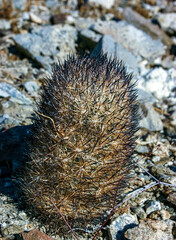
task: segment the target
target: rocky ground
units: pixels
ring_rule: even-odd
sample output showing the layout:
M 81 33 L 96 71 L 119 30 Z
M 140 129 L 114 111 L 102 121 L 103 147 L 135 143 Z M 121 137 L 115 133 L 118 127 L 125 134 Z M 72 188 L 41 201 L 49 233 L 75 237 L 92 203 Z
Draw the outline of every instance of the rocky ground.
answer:
M 138 99 L 140 107 L 140 129 L 137 133 L 138 138 L 135 153 L 136 161 L 159 180 L 176 186 L 176 54 L 176 2 L 171 0 L 133 0 L 129 1 L 105 0 L 67 0 L 63 1 L 53 0 L 0 0 L 0 236 L 0 240 L 29 239 L 60 239 L 59 236 L 47 236 L 45 226 L 39 227 L 36 219 L 29 219 L 26 209 L 22 210 L 18 209 L 18 195 L 15 188 L 15 180 L 12 174 L 18 170 L 18 164 L 23 148 L 23 142 L 32 121 L 33 112 L 35 108 L 35 103 L 39 98 L 40 88 L 45 77 L 49 76 L 53 64 L 58 60 L 63 61 L 70 54 L 78 54 L 87 53 L 93 56 L 101 52 L 106 53 L 110 57 L 116 57 L 124 61 L 129 72 L 134 72 L 134 79 L 137 79 Z M 138 164 L 132 172 L 133 179 L 129 184 L 129 190 L 126 194 L 126 198 L 130 197 L 130 192 L 137 195 L 118 207 L 107 228 L 100 232 L 96 239 L 165 240 L 176 239 L 176 187 L 172 186 L 158 185 L 139 194 L 143 186 L 155 182 Z M 90 239 L 95 235 L 90 231 L 79 236 L 80 239 Z M 99 226 L 94 226 L 95 230 Z M 70 239 L 74 238 L 70 234 Z

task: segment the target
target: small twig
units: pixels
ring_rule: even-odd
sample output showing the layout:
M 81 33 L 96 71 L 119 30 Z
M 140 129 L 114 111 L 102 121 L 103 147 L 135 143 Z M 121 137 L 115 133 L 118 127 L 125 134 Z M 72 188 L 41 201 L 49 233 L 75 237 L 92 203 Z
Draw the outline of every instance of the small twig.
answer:
M 68 227 L 74 236 L 77 240 L 80 240 L 69 224 L 62 213 L 60 211 L 51 198 L 49 199 L 53 205 L 59 213 L 62 218 L 63 219 L 65 223 Z
M 106 220 L 96 232 L 93 238 L 91 239 L 94 240 L 100 230 L 102 229 L 109 219 L 113 214 L 114 213 L 116 200 L 119 187 L 120 183 L 120 181 L 117 185 L 115 196 L 112 210 L 111 210 L 109 215 Z

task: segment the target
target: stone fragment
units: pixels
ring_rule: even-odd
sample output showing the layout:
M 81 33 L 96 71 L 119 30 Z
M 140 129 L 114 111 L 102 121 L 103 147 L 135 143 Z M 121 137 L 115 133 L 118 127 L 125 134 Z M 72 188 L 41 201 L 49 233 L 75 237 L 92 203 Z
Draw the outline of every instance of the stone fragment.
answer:
M 89 29 L 83 29 L 80 31 L 80 35 L 81 39 L 85 42 L 85 45 L 91 48 L 95 47 L 96 45 L 99 41 L 101 37 L 101 35 L 99 34 L 97 34 L 93 31 Z
M 168 76 L 168 72 L 162 68 L 160 66 L 159 68 L 155 68 L 148 72 L 145 77 L 145 81 L 143 84 L 143 88 L 147 91 L 152 93 L 156 98 L 160 99 L 169 97 L 176 84 L 176 78 L 172 78 Z
M 42 24 L 42 19 L 33 13 L 31 12 L 29 13 L 30 19 L 31 21 L 37 24 Z
M 39 86 L 35 81 L 26 81 L 25 83 L 24 81 L 24 86 L 26 90 L 27 90 L 30 95 L 35 96 L 37 95 L 37 91 L 38 91 L 40 87 Z
M 174 230 L 174 221 L 170 220 L 161 220 L 163 221 L 155 220 L 148 220 L 144 222 L 142 222 L 137 226 L 131 229 L 129 229 L 126 231 L 125 236 L 127 239 L 134 240 L 173 240 L 174 238 L 173 234 Z
M 141 104 L 145 103 L 143 102 L 148 102 L 152 104 L 156 102 L 157 100 L 151 93 L 144 90 L 144 89 L 139 88 L 137 89 L 138 95 L 137 93 L 138 97 L 138 102 Z M 140 78 L 139 82 L 141 80 Z
M 126 64 L 128 72 L 132 72 L 137 74 L 138 60 L 131 52 L 124 48 L 121 44 L 116 42 L 113 37 L 112 37 L 109 35 L 104 35 L 100 40 L 97 45 L 94 49 L 91 54 L 91 56 L 96 56 L 102 53 L 105 54 L 107 54 L 108 57 L 112 58 L 116 57 L 117 59 L 121 60 Z
M 45 240 L 53 240 L 55 239 L 51 237 L 40 231 L 36 229 L 33 230 L 29 231 L 31 232 L 24 232 L 20 234 L 19 235 L 17 239 L 18 240 L 42 240 L 40 239 Z
M 162 42 L 166 45 L 170 47 L 173 43 L 172 39 L 164 32 L 160 29 L 158 25 L 154 24 L 152 24 L 150 19 L 147 19 L 135 11 L 130 8 L 131 7 L 126 7 L 124 10 L 124 16 L 125 20 L 131 24 L 132 24 L 139 29 L 140 29 L 150 35 L 152 38 L 157 39 L 161 39 Z
M 176 192 L 173 192 L 169 193 L 169 194 L 167 198 L 167 201 L 171 202 L 172 204 L 176 206 Z
M 155 40 L 153 39 L 148 35 L 144 32 L 138 29 L 132 25 L 127 23 L 126 21 L 121 21 L 117 22 L 113 21 L 103 21 L 99 20 L 91 26 L 91 29 L 98 33 L 110 35 L 114 38 L 115 41 L 119 43 L 125 48 L 132 52 L 132 54 L 138 57 L 144 58 L 151 62 L 155 60 L 155 59 L 164 55 L 165 53 L 165 48 L 166 48 L 163 43 L 159 40 Z
M 71 26 L 67 25 L 62 26 L 60 25 L 57 25 L 53 26 L 49 26 L 39 27 L 35 29 L 30 33 L 24 34 L 18 34 L 14 36 L 13 37 L 14 40 L 16 44 L 20 51 L 21 51 L 27 56 L 31 58 L 37 62 L 43 67 L 48 69 L 51 70 L 51 65 L 55 62 L 57 58 L 60 60 L 62 60 L 66 58 L 68 54 L 73 53 L 75 53 L 75 46 L 76 46 L 75 42 L 77 38 L 77 33 L 76 29 Z
M 154 109 L 151 103 L 147 102 L 145 103 L 143 103 L 140 107 L 141 113 L 141 117 L 142 117 L 139 123 L 140 128 L 144 128 L 149 130 L 150 131 L 162 131 L 163 129 L 163 124 L 161 120 L 160 114 L 154 110 Z
M 24 231 L 27 227 L 28 226 L 21 224 L 23 225 L 19 224 L 14 224 L 16 223 L 12 224 L 8 224 L 4 222 L 3 224 L 2 222 L 1 228 L 1 232 L 2 236 L 6 236 L 14 234 L 17 234 Z
M 92 5 L 93 4 L 97 6 L 98 5 L 102 6 L 103 7 L 109 9 L 114 5 L 115 1 L 113 0 L 107 0 L 109 1 L 105 0 L 89 0 L 88 3 Z
M 1 19 L 0 20 L 0 30 L 7 30 L 11 29 L 11 22 L 9 20 Z
M 133 215 L 125 213 L 118 217 L 112 222 L 110 226 L 109 231 L 110 238 L 115 240 L 116 239 L 123 239 L 124 235 L 124 233 L 127 229 L 135 227 L 138 223 L 138 221 L 136 215 Z
M 157 19 L 160 25 L 163 30 L 170 34 L 175 34 L 176 32 L 176 13 L 159 13 Z
M 148 203 L 145 205 L 146 214 L 149 215 L 149 214 L 158 210 L 161 210 L 161 205 L 159 201 L 155 201 L 151 200 L 146 202 Z
M 141 207 L 134 207 L 136 208 L 132 208 L 132 211 L 141 219 L 145 219 L 147 216 L 143 208 Z
M 149 153 L 149 150 L 147 146 L 139 145 L 137 145 L 135 149 L 136 152 L 144 154 L 147 153 Z
M 25 10 L 26 7 L 27 9 L 27 4 L 28 4 L 27 0 L 12 0 L 12 4 L 13 8 L 14 8 L 21 11 L 21 10 Z
M 9 84 L 4 82 L 0 82 L 0 97 L 10 97 L 10 101 L 15 102 L 21 104 L 27 105 L 31 104 L 31 100 L 28 98 L 14 87 L 13 86 Z

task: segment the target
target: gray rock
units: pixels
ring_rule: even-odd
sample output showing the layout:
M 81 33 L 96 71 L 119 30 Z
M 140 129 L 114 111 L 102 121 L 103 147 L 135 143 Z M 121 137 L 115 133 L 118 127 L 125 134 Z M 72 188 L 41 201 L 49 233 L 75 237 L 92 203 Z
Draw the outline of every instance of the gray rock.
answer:
M 149 150 L 147 146 L 137 145 L 135 149 L 136 152 L 144 154 L 145 153 L 149 153 Z
M 39 86 L 35 81 L 26 81 L 25 83 L 24 81 L 24 86 L 26 90 L 27 90 L 30 95 L 35 96 L 37 95 L 37 91 L 38 91 L 40 87 Z
M 29 21 L 30 19 L 30 12 L 23 12 L 21 13 L 21 17 L 24 21 L 25 20 Z
M 146 214 L 148 215 L 153 212 L 160 210 L 161 210 L 161 205 L 159 201 L 155 201 L 151 200 L 150 202 L 149 200 L 145 206 Z
M 153 220 L 149 220 L 140 223 L 139 226 L 134 227 L 136 228 L 129 229 L 126 231 L 125 236 L 127 239 L 134 240 L 173 240 L 174 238 L 173 234 L 174 228 L 174 221 L 170 220 L 165 220 L 167 221 L 161 220 L 163 221 Z
M 82 29 L 80 32 L 80 34 L 81 38 L 85 41 L 86 45 L 92 47 L 92 46 L 94 47 L 99 41 L 101 37 L 101 35 L 99 34 L 97 34 L 93 31 L 89 29 Z
M 40 4 L 36 5 L 38 4 L 31 4 L 30 7 L 30 15 L 31 13 L 33 14 L 39 18 L 40 18 L 43 23 L 48 23 L 50 25 L 51 12 L 50 12 L 48 8 Z M 55 4 L 55 8 L 56 10 L 56 6 Z
M 67 22 L 70 24 L 74 24 L 76 28 L 77 29 L 79 30 L 89 28 L 94 24 L 95 20 L 92 18 L 88 18 L 78 17 L 74 18 L 69 16 L 67 18 Z
M 145 32 L 151 36 L 151 37 L 155 39 L 159 39 L 165 44 L 169 47 L 173 44 L 173 43 L 170 37 L 163 31 L 162 31 L 158 25 L 152 23 L 150 18 L 146 18 L 144 17 L 140 14 L 133 10 L 129 7 L 127 7 L 123 10 L 125 20 L 139 29 L 143 30 Z
M 172 34 L 176 33 L 176 13 L 159 13 L 157 19 L 162 29 L 167 32 L 167 33 Z
M 108 21 L 113 19 L 114 18 L 114 14 L 110 13 L 105 14 L 103 16 L 103 20 Z
M 142 111 L 141 115 L 142 119 L 140 121 L 139 126 L 142 128 L 144 128 L 150 131 L 162 131 L 163 129 L 163 123 L 162 123 L 160 115 L 154 109 L 151 103 L 147 102 L 142 105 L 141 106 Z
M 4 223 L 2 223 L 1 228 L 1 232 L 3 236 L 7 236 L 12 234 L 16 234 L 22 232 L 26 230 L 28 230 L 27 224 L 23 224 L 25 223 L 21 220 L 22 221 L 18 220 L 11 221 L 14 222 L 10 224 Z
M 45 5 L 49 8 L 56 8 L 61 6 L 61 3 L 57 1 L 59 0 L 46 0 L 45 3 Z
M 11 29 L 11 22 L 9 20 L 1 19 L 0 20 L 0 30 L 7 30 Z
M 151 62 L 165 54 L 165 47 L 163 43 L 159 40 L 155 40 L 151 38 L 151 37 L 141 30 L 138 29 L 132 25 L 129 24 L 125 21 L 121 21 L 117 22 L 113 21 L 97 21 L 96 23 L 91 26 L 91 29 L 97 32 L 102 34 L 106 34 L 110 35 L 119 43 L 125 48 L 131 51 L 135 56 L 145 58 L 149 60 Z
M 141 219 L 145 219 L 147 216 L 143 208 L 141 207 L 136 207 L 131 210 Z
M 9 97 L 10 95 L 10 101 L 15 102 L 20 104 L 24 104 L 27 105 L 31 104 L 31 100 L 25 96 L 25 95 L 20 92 L 14 87 L 9 84 L 8 84 L 4 82 L 0 82 L 0 96 L 3 97 Z
M 121 215 L 112 222 L 109 229 L 109 232 L 111 239 L 116 240 L 116 239 L 118 240 L 122 239 L 123 235 L 124 235 L 124 231 L 128 229 L 129 228 L 135 227 L 138 223 L 138 221 L 136 215 L 133 215 L 124 213 L 124 214 Z
M 138 95 L 138 102 L 142 104 L 143 103 L 148 102 L 152 104 L 156 102 L 157 100 L 151 93 L 144 90 L 140 88 L 137 89 Z
M 56 26 L 51 26 L 39 27 L 36 29 L 31 32 L 33 33 L 22 34 L 18 34 L 13 37 L 14 40 L 19 49 L 25 54 L 30 57 L 34 60 L 38 62 L 41 66 L 45 68 L 50 69 L 50 65 L 53 64 L 57 57 L 60 61 L 61 60 L 65 59 L 67 55 L 71 53 L 75 53 L 75 46 L 76 46 L 75 42 L 77 38 L 77 33 L 76 29 L 68 25 L 60 26 L 62 25 L 54 25 Z
M 26 6 L 27 8 L 28 1 L 26 0 L 12 0 L 13 8 L 14 8 L 18 10 L 25 10 Z
M 92 50 L 91 56 L 96 56 L 102 53 L 106 53 L 108 57 L 112 58 L 116 57 L 117 59 L 121 60 L 126 64 L 128 72 L 138 73 L 137 72 L 138 62 L 137 58 L 120 44 L 115 41 L 114 38 L 109 35 L 106 35 L 102 37 L 97 45 L 93 51 Z
M 98 5 L 99 5 L 105 8 L 109 9 L 114 5 L 115 1 L 116 0 L 107 0 L 109 1 L 105 0 L 89 0 L 89 4 L 92 4 L 97 6 Z
M 145 80 L 143 84 L 143 88 L 147 91 L 153 94 L 156 98 L 160 99 L 169 97 L 173 88 L 175 87 L 176 83 L 176 70 L 175 72 L 175 79 L 174 76 L 168 76 L 168 72 L 162 68 L 160 67 L 158 68 L 152 69 L 152 70 L 148 72 L 149 73 L 145 76 Z M 174 75 L 174 70 L 172 70 L 173 72 L 173 74 L 170 71 L 170 75 L 173 75 Z

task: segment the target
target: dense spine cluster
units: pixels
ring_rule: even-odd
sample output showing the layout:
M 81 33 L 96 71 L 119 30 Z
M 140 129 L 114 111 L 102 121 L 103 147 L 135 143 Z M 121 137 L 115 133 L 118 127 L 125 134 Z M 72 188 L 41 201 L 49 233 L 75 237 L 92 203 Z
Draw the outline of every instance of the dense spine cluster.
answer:
M 28 157 L 24 171 L 24 177 L 22 183 L 26 202 L 28 203 L 33 213 L 38 214 L 39 218 L 47 221 L 51 228 L 56 229 L 64 233 L 68 230 L 61 219 L 50 201 L 52 199 L 61 212 L 69 222 L 72 227 L 84 227 L 89 223 L 100 222 L 105 215 L 113 206 L 117 188 L 118 185 L 117 202 L 124 190 L 130 170 L 133 165 L 132 157 L 135 144 L 135 139 L 134 134 L 137 129 L 137 114 L 136 93 L 132 79 L 132 75 L 127 74 L 125 68 L 122 63 L 116 60 L 110 60 L 105 56 L 100 56 L 96 58 L 91 58 L 87 56 L 69 57 L 64 64 L 59 64 L 55 66 L 51 77 L 45 80 L 42 89 L 41 99 L 38 105 L 31 134 L 32 138 L 28 145 L 27 153 Z

